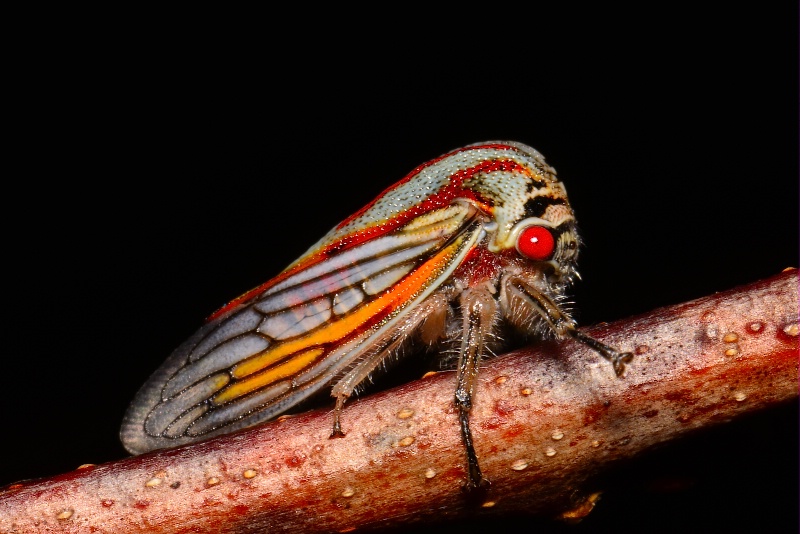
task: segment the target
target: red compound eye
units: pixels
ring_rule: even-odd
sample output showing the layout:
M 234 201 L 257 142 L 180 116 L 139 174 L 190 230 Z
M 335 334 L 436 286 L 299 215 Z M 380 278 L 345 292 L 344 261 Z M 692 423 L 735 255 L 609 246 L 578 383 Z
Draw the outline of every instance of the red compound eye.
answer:
M 553 236 L 549 229 L 541 226 L 529 226 L 520 232 L 517 242 L 517 249 L 521 254 L 530 259 L 538 261 L 542 261 L 550 259 L 554 251 L 555 243 Z

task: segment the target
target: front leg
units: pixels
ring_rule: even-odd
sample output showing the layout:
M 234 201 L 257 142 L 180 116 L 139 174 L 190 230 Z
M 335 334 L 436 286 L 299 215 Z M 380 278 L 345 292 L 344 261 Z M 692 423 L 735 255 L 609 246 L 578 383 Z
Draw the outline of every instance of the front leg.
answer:
M 630 363 L 633 358 L 633 353 L 629 352 L 621 352 L 579 331 L 574 326 L 569 330 L 569 334 L 578 341 L 592 348 L 611 363 L 615 372 L 618 377 L 623 375 L 625 368 L 625 364 Z
M 454 401 L 458 411 L 462 439 L 466 452 L 468 478 L 464 489 L 470 491 L 488 486 L 489 481 L 483 477 L 473 443 L 473 439 L 469 423 L 469 415 L 472 405 L 472 399 L 480 362 L 485 350 L 485 345 L 496 321 L 498 306 L 490 288 L 485 285 L 465 290 L 460 297 L 460 307 L 462 315 L 462 338 L 457 373 L 457 384 Z
M 521 276 L 510 276 L 503 283 L 503 295 L 501 299 L 510 321 L 518 326 L 524 326 L 524 322 L 530 322 L 535 318 L 541 318 L 559 339 L 564 339 L 570 337 L 591 348 L 611 363 L 617 376 L 623 376 L 625 365 L 633 360 L 633 354 L 629 352 L 621 352 L 577 330 L 575 321 L 570 318 L 546 292 L 536 288 L 536 283 Z

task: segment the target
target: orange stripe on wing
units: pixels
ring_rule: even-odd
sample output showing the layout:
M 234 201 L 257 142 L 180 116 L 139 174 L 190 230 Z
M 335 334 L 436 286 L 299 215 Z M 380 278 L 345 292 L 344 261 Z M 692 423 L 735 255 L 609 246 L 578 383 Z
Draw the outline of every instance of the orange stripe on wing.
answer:
M 218 405 L 225 403 L 281 380 L 297 374 L 301 370 L 315 361 L 325 351 L 321 348 L 315 348 L 296 355 L 282 364 L 273 367 L 264 372 L 234 384 L 218 394 L 213 398 L 213 402 Z
M 360 332 L 384 318 L 392 312 L 408 303 L 444 269 L 458 249 L 461 240 L 457 240 L 442 250 L 411 273 L 404 279 L 388 289 L 376 299 L 362 306 L 347 316 L 302 337 L 275 345 L 270 349 L 234 367 L 232 373 L 234 377 L 239 378 L 250 375 L 268 367 L 293 354 L 320 345 L 340 341 L 355 332 Z

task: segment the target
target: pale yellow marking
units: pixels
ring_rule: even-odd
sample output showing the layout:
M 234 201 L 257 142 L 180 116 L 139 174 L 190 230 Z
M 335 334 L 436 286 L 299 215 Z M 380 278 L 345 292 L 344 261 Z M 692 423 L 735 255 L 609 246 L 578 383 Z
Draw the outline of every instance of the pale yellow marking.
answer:
M 214 376 L 215 379 L 212 386 L 215 391 L 220 389 L 229 383 L 231 379 L 229 375 L 225 373 L 221 373 Z
M 354 489 L 348 486 L 342 491 L 341 496 L 345 498 L 348 498 L 352 497 L 355 493 Z
M 252 377 L 233 384 L 213 397 L 213 402 L 218 405 L 223 404 L 258 389 L 296 374 L 318 358 L 325 351 L 320 348 L 315 348 L 301 353 L 281 364 L 262 373 L 252 376 Z
M 68 519 L 73 516 L 74 511 L 71 509 L 66 509 L 56 515 L 56 518 L 60 520 L 64 520 Z
M 730 343 L 736 342 L 739 338 L 737 333 L 730 332 L 732 333 L 727 333 L 723 338 L 724 343 L 725 342 Z
M 392 445 L 395 447 L 405 447 L 410 445 L 414 443 L 415 439 L 415 438 L 411 436 L 408 436 L 403 438 L 394 444 Z
M 414 411 L 408 408 L 403 408 L 396 414 L 398 418 L 403 419 L 407 419 L 413 416 L 414 415 Z
M 258 472 L 256 470 L 252 469 L 247 469 L 242 473 L 244 478 L 249 479 L 251 479 L 257 476 Z
M 445 208 L 441 208 L 423 215 L 417 217 L 405 225 L 402 232 L 411 234 L 416 233 L 411 231 L 421 228 L 431 231 L 426 228 L 430 226 L 434 230 L 441 228 L 445 228 L 451 232 L 457 228 L 457 226 L 463 218 L 464 214 L 467 210 L 463 204 L 457 204 Z M 432 225 L 444 221 L 444 224 Z

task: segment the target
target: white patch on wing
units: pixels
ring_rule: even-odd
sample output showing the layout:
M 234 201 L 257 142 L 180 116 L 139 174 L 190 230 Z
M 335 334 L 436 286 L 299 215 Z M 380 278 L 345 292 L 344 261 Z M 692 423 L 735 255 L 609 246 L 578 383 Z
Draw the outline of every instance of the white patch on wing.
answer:
M 433 222 L 426 226 L 409 229 L 404 228 L 399 232 L 372 239 L 361 245 L 335 255 L 323 262 L 309 267 L 280 282 L 266 291 L 263 296 L 271 295 L 285 289 L 325 275 L 334 271 L 368 259 L 378 253 L 385 253 L 421 244 L 440 245 L 442 241 L 457 231 L 465 219 L 471 212 L 471 208 L 465 205 L 457 205 L 446 208 L 449 218 L 442 220 L 433 217 L 426 219 Z M 316 252 L 325 245 L 338 238 L 344 237 L 348 233 L 343 229 L 335 229 L 313 246 L 302 256 L 291 265 L 297 264 L 310 254 Z
M 258 328 L 258 331 L 277 340 L 282 340 L 303 334 L 329 320 L 332 314 L 330 298 L 322 298 L 303 304 L 296 305 L 286 311 L 266 318 Z
M 337 294 L 334 298 L 333 302 L 334 304 L 333 309 L 334 313 L 341 315 L 352 309 L 363 301 L 366 295 L 358 288 L 354 287 Z
M 253 305 L 257 310 L 266 314 L 283 310 L 338 291 L 349 286 L 357 284 L 375 274 L 392 266 L 420 256 L 434 247 L 437 243 L 429 242 L 387 254 L 377 246 L 372 251 L 372 245 L 364 245 L 364 250 L 359 250 L 363 256 L 360 260 L 367 260 L 370 255 L 378 257 L 329 271 L 318 278 L 295 287 L 291 287 L 279 293 L 270 295 Z
M 384 272 L 368 279 L 363 283 L 363 287 L 366 294 L 373 295 L 378 293 L 386 289 L 401 279 L 413 268 L 413 264 L 405 264 Z

